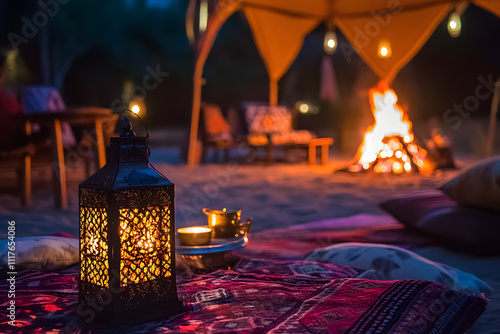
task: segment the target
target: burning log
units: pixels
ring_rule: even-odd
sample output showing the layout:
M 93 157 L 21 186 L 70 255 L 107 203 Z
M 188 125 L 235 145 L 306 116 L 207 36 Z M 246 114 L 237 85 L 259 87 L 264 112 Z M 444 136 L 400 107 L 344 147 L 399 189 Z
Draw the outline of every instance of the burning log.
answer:
M 433 162 L 434 169 L 446 169 L 450 168 L 452 169 L 456 168 L 453 158 L 449 140 L 446 136 L 441 129 L 434 129 L 432 132 L 432 139 L 429 140 L 426 145 L 429 160 Z

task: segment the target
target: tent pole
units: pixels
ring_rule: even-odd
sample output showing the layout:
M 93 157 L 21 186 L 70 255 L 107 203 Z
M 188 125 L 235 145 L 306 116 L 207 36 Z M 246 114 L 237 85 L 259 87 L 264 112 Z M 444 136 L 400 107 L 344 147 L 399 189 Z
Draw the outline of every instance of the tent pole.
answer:
M 198 139 L 198 133 L 200 114 L 202 91 L 202 85 L 205 83 L 202 77 L 203 73 L 203 68 L 218 31 L 224 22 L 236 11 L 241 8 L 241 4 L 233 3 L 228 3 L 224 6 L 222 6 L 216 10 L 216 12 L 210 15 L 207 29 L 197 44 L 197 50 L 195 60 L 195 68 L 193 78 L 193 99 L 191 123 L 187 162 L 188 166 L 195 166 L 199 164 Z
M 193 96 L 192 113 L 190 135 L 189 142 L 188 155 L 188 159 L 187 161 L 189 166 L 195 166 L 199 164 L 198 157 L 198 131 L 200 114 L 201 102 L 202 78 L 198 73 L 195 73 L 193 80 Z
M 270 84 L 269 102 L 270 106 L 276 106 L 278 103 L 278 80 L 274 79 L 270 79 L 269 86 Z
M 500 99 L 500 76 L 496 82 L 493 96 L 491 105 L 490 118 L 488 135 L 486 149 L 486 157 L 492 157 L 494 149 L 495 133 L 497 113 L 498 111 Z

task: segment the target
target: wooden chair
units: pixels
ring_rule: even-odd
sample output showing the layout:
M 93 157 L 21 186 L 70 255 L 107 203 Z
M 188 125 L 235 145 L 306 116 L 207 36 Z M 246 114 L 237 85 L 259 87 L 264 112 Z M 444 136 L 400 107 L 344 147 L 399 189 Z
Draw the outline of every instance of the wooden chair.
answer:
M 15 169 L 17 173 L 18 185 L 18 192 L 23 206 L 31 205 L 31 169 L 32 157 L 35 153 L 35 145 L 29 144 L 22 147 L 10 150 L 4 150 L 0 151 L 0 163 L 1 169 L 9 170 Z
M 212 104 L 202 103 L 202 117 L 201 136 L 203 148 L 202 149 L 202 162 L 207 162 L 208 158 L 208 149 L 210 148 L 223 153 L 223 158 L 224 162 L 229 162 L 230 150 L 234 144 L 234 139 L 230 132 L 230 127 L 223 115 L 219 106 Z

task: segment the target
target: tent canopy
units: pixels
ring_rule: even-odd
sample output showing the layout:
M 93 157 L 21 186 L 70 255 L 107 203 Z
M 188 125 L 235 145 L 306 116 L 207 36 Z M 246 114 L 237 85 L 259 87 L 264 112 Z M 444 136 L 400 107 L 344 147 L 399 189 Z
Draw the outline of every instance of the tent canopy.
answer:
M 278 101 L 277 81 L 285 74 L 300 51 L 305 37 L 322 22 L 327 22 L 337 27 L 346 37 L 351 45 L 339 45 L 342 52 L 357 52 L 361 57 L 380 78 L 391 82 L 401 68 L 407 64 L 418 52 L 426 42 L 443 19 L 454 9 L 461 14 L 470 3 L 474 4 L 500 17 L 500 0 L 473 0 L 467 1 L 445 0 L 260 0 L 201 0 L 209 2 L 209 15 L 207 29 L 200 37 L 196 44 L 193 108 L 188 164 L 192 165 L 196 164 L 196 143 L 197 139 L 203 67 L 220 27 L 235 11 L 242 10 L 250 26 L 258 50 L 266 66 L 270 81 L 270 105 L 276 105 Z M 189 38 L 194 38 L 193 27 L 197 0 L 191 0 L 186 17 L 186 26 Z M 392 54 L 391 58 L 378 58 L 378 43 L 384 39 L 391 43 Z

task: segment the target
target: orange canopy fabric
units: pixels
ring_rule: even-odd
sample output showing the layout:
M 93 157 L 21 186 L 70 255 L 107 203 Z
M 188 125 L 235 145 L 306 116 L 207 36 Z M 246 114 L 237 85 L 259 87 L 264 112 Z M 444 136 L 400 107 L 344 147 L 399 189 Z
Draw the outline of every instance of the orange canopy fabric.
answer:
M 390 82 L 394 79 L 399 70 L 411 60 L 428 40 L 436 28 L 447 15 L 452 8 L 452 4 L 442 4 L 434 6 L 418 8 L 404 12 L 404 6 L 394 10 L 396 14 L 392 14 L 386 9 L 387 14 L 370 18 L 362 17 L 349 17 L 334 19 L 336 24 L 350 42 L 354 49 L 380 78 Z M 379 42 L 384 39 L 390 42 L 392 53 L 391 58 L 379 58 Z M 349 46 L 339 46 L 342 52 L 349 54 Z
M 499 17 L 500 17 L 500 0 L 474 0 L 473 3 L 478 6 L 494 14 Z
M 280 79 L 286 72 L 302 48 L 303 39 L 321 22 L 317 18 L 303 17 L 295 17 L 280 13 L 252 7 L 242 9 L 245 15 L 251 28 L 257 47 L 266 65 L 270 78 L 274 80 Z
M 211 19 L 218 15 L 220 25 L 220 17 L 224 20 L 238 9 L 243 11 L 249 23 L 257 47 L 264 61 L 271 80 L 279 80 L 286 72 L 300 51 L 305 36 L 324 21 L 333 22 L 350 42 L 349 46 L 341 46 L 340 51 L 346 53 L 356 51 L 380 78 L 392 81 L 400 69 L 410 61 L 425 43 L 439 24 L 457 4 L 469 2 L 449 0 L 289 0 L 219 0 L 211 15 Z M 500 0 L 473 0 L 470 2 L 500 16 Z M 387 59 L 378 58 L 378 42 L 384 38 L 390 41 L 392 48 L 392 56 Z M 199 48 L 207 45 L 210 49 L 214 38 L 200 40 Z M 210 23 L 206 35 L 212 34 Z M 221 26 L 217 24 L 213 31 L 217 32 Z

